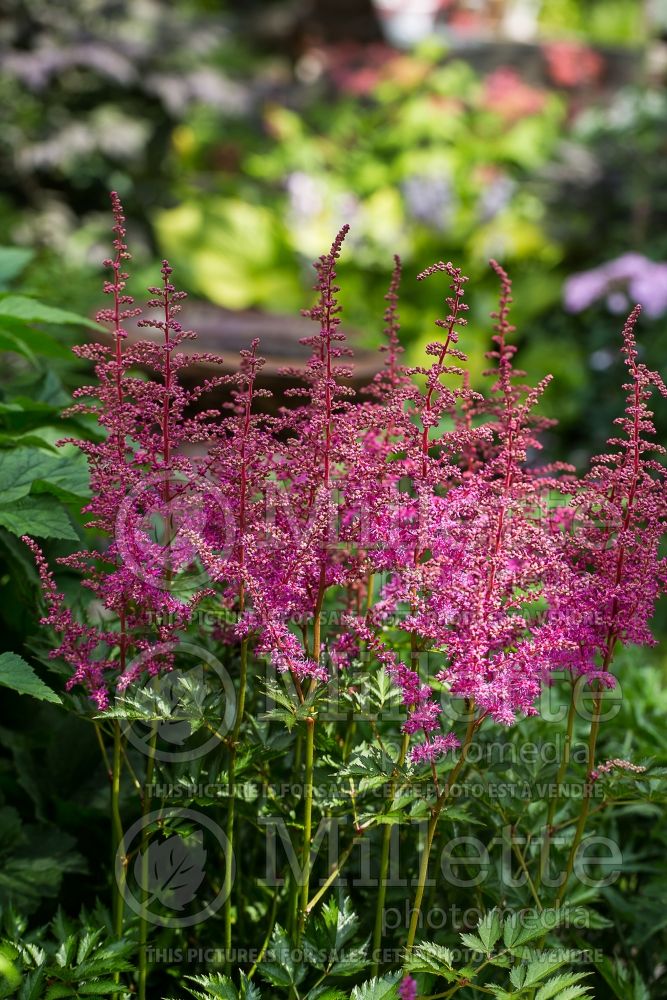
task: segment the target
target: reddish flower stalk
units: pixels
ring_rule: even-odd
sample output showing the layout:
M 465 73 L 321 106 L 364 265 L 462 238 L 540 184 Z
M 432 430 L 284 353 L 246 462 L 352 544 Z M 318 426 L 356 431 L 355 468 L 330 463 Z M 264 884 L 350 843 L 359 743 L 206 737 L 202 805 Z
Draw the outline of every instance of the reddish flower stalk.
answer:
M 423 427 L 421 441 L 421 478 L 425 479 L 429 450 L 429 435 L 431 427 L 435 426 L 441 413 L 451 408 L 454 397 L 449 393 L 443 392 L 441 377 L 446 374 L 464 375 L 460 366 L 445 365 L 446 357 L 451 356 L 461 361 L 467 361 L 467 356 L 451 345 L 458 342 L 457 326 L 464 327 L 468 321 L 459 314 L 466 311 L 470 308 L 463 302 L 464 286 L 468 279 L 462 275 L 461 269 L 453 266 L 451 262 L 445 263 L 439 262 L 426 269 L 417 276 L 419 281 L 440 271 L 447 273 L 452 279 L 451 289 L 453 294 L 445 299 L 450 311 L 446 319 L 436 319 L 436 325 L 446 331 L 446 337 L 443 343 L 430 343 L 426 349 L 427 354 L 435 355 L 437 359 L 430 369 L 423 372 L 427 377 L 427 390 L 424 398 L 421 415 Z M 442 397 L 445 405 L 439 407 L 435 405 L 436 392 Z

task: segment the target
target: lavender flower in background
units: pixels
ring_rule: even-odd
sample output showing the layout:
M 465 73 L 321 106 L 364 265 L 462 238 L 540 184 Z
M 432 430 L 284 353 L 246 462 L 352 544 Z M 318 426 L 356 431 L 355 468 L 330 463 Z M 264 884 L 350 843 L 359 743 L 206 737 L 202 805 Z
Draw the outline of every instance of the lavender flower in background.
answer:
M 286 182 L 286 187 L 289 203 L 289 212 L 291 220 L 295 224 L 310 222 L 324 210 L 326 193 L 318 179 L 302 171 L 296 171 L 288 175 Z
M 579 313 L 604 297 L 608 310 L 614 314 L 622 313 L 632 303 L 641 303 L 647 316 L 657 318 L 667 313 L 667 262 L 655 262 L 638 253 L 630 252 L 593 269 L 571 275 L 566 281 L 563 293 L 564 305 L 568 312 Z
M 450 224 L 453 205 L 453 191 L 451 183 L 448 178 L 442 175 L 424 175 L 416 174 L 407 178 L 401 185 L 407 211 L 411 218 L 437 231 L 445 231 Z
M 484 223 L 491 221 L 508 205 L 517 187 L 516 182 L 510 177 L 506 175 L 500 175 L 485 185 L 480 194 L 477 207 L 480 221 Z

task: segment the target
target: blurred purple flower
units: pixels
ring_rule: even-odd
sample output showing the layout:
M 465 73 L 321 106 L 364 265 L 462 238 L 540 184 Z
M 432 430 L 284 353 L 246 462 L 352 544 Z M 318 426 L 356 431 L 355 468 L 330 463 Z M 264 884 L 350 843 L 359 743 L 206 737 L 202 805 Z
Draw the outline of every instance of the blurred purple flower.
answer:
M 622 255 L 596 268 L 572 275 L 566 280 L 563 293 L 565 308 L 570 312 L 580 312 L 604 297 L 611 312 L 618 312 L 622 301 L 625 308 L 624 292 L 628 295 L 632 303 L 640 303 L 649 317 L 658 318 L 667 312 L 667 262 L 654 262 L 641 254 L 630 252 Z
M 416 982 L 412 976 L 407 975 L 402 978 L 398 991 L 402 1000 L 416 1000 L 417 994 L 417 986 Z
M 123 86 L 129 86 L 137 80 L 138 74 L 129 53 L 124 53 L 102 42 L 89 41 L 84 44 L 69 45 L 61 47 L 50 43 L 42 44 L 30 51 L 11 51 L 5 58 L 3 64 L 5 71 L 14 76 L 32 90 L 40 90 L 45 88 L 53 78 L 72 68 L 87 68 Z
M 447 229 L 450 223 L 451 212 L 453 207 L 453 191 L 452 186 L 448 178 L 442 175 L 434 176 L 415 174 L 406 178 L 401 185 L 407 211 L 410 217 L 416 221 L 438 231 Z

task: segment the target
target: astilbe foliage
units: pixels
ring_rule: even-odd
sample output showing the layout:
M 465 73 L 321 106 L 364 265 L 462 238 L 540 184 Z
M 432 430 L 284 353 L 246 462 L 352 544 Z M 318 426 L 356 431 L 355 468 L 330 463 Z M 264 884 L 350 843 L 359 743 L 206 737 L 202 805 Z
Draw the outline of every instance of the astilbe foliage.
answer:
M 489 357 L 491 386 L 485 396 L 471 388 L 459 339 L 466 327 L 465 276 L 451 263 L 438 262 L 418 278 L 448 277 L 447 315 L 436 323 L 442 335 L 426 347 L 430 365 L 402 366 L 397 305 L 401 267 L 397 257 L 387 299 L 383 369 L 359 400 L 349 385 L 350 351 L 341 328 L 336 269 L 348 227 L 315 264 L 317 303 L 308 313 L 318 329 L 304 341 L 312 350 L 305 370 L 291 373 L 302 383 L 290 391 L 297 403 L 269 417 L 254 410 L 262 364 L 257 341 L 243 351 L 236 375 L 215 377 L 196 389 L 184 389 L 178 375 L 188 360 L 178 347 L 192 335 L 176 319 L 182 301 L 164 261 L 161 284 L 149 290 L 154 317 L 141 320 L 160 337 L 129 344 L 122 323 L 137 312 L 125 291 L 127 251 L 121 205 L 113 195 L 115 253 L 105 290 L 113 302 L 98 318 L 111 325 L 111 344 L 88 344 L 77 352 L 95 364 L 97 384 L 78 391 L 74 410 L 96 414 L 106 437 L 97 442 L 77 442 L 89 461 L 93 497 L 87 508 L 91 526 L 106 539 L 105 547 L 66 558 L 104 609 L 104 626 L 82 623 L 66 607 L 34 542 L 49 611 L 45 619 L 62 637 L 57 650 L 72 666 L 70 685 L 84 683 L 100 709 L 107 705 L 111 685 L 125 686 L 141 670 L 155 672 L 171 663 L 158 649 L 184 632 L 199 601 L 210 597 L 238 614 L 237 626 L 215 633 L 218 641 L 253 643 L 297 688 L 323 686 L 336 672 L 382 664 L 402 696 L 413 764 L 431 763 L 461 743 L 442 723 L 442 698 L 462 698 L 475 718 L 508 725 L 535 712 L 539 693 L 555 671 L 564 668 L 606 680 L 617 642 L 651 643 L 649 619 L 667 574 L 658 550 L 665 526 L 665 472 L 657 459 L 648 400 L 653 388 L 667 396 L 662 380 L 640 363 L 634 337 L 637 309 L 623 331 L 628 403 L 609 453 L 594 460 L 587 476 L 578 479 L 568 466 L 539 467 L 540 434 L 550 424 L 535 414 L 549 378 L 530 388 L 513 362 L 510 279 L 496 262 L 491 262 L 502 287 Z M 195 410 L 204 393 L 225 383 L 232 399 L 222 410 Z M 161 539 L 150 536 L 150 525 L 157 515 L 164 523 Z M 428 655 L 430 678 L 421 671 L 422 656 Z

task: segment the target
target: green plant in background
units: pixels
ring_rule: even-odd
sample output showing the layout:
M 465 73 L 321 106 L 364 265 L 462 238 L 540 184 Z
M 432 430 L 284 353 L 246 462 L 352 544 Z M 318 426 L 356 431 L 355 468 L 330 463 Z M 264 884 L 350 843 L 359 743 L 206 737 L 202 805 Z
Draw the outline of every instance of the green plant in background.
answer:
M 62 915 L 54 921 L 58 944 L 43 945 L 43 931 L 27 932 L 25 916 L 38 914 L 61 896 L 64 879 L 89 871 L 88 860 L 78 849 L 82 799 L 80 777 L 67 759 L 65 746 L 77 746 L 81 733 L 68 731 L 67 719 L 57 715 L 63 700 L 34 665 L 39 659 L 39 642 L 34 641 L 34 604 L 37 594 L 37 576 L 19 538 L 27 530 L 35 533 L 54 556 L 68 552 L 68 544 L 83 537 L 81 507 L 90 495 L 87 465 L 71 446 L 56 447 L 57 441 L 68 434 L 99 437 L 99 431 L 88 420 L 60 416 L 71 389 L 80 379 L 79 365 L 70 352 L 74 331 L 97 326 L 78 314 L 45 303 L 32 295 L 32 281 L 23 277 L 32 262 L 32 251 L 0 246 L 0 489 L 0 614 L 2 622 L 2 651 L 0 655 L 0 686 L 6 708 L 0 730 L 3 753 L 0 771 L 0 908 L 5 914 L 0 972 L 6 981 L 0 995 L 11 995 L 19 984 L 22 999 L 45 995 L 48 985 L 52 996 L 80 995 L 71 991 L 58 993 L 54 983 L 71 975 L 90 996 L 96 988 L 86 990 L 83 981 L 93 950 L 100 960 L 99 935 L 88 928 L 79 942 L 63 937 L 67 924 Z M 46 758 L 60 759 L 61 800 L 55 799 L 43 765 Z M 23 719 L 27 729 L 21 733 L 13 727 Z M 11 650 L 21 650 L 31 661 Z M 68 588 L 66 573 L 61 583 Z
M 539 1 L 538 25 L 546 37 L 562 34 L 569 38 L 573 33 L 582 36 L 590 44 L 625 46 L 638 46 L 646 42 L 648 25 L 648 4 L 638 3 L 633 0 L 543 0 Z
M 62 419 L 61 412 L 69 397 L 68 392 L 78 382 L 80 365 L 71 355 L 72 331 L 97 326 L 76 313 L 48 305 L 22 290 L 19 279 L 32 258 L 31 251 L 2 247 L 0 253 L 0 346 L 3 362 L 0 380 L 0 547 L 3 566 L 0 584 L 3 595 L 1 609 L 4 648 L 12 648 L 12 636 L 25 634 L 30 620 L 29 606 L 37 579 L 18 539 L 32 525 L 36 535 L 55 545 L 82 537 L 80 506 L 89 495 L 87 466 L 72 447 L 55 448 L 56 442 L 69 433 L 98 436 L 99 432 L 88 420 L 77 418 Z
M 60 7 L 41 3 L 11 6 L 1 92 L 0 164 L 8 185 L 0 209 L 8 240 L 56 247 L 60 260 L 52 271 L 60 305 L 85 313 L 92 303 L 77 296 L 88 284 L 74 273 L 98 256 L 106 192 L 113 186 L 123 193 L 136 225 L 135 241 L 143 271 L 158 251 L 175 260 L 189 290 L 232 308 L 258 307 L 288 313 L 300 308 L 311 259 L 333 229 L 345 221 L 352 223 L 351 259 L 342 266 L 349 294 L 348 320 L 374 345 L 388 245 L 401 251 L 406 263 L 443 254 L 458 258 L 484 289 L 486 260 L 492 255 L 512 265 L 518 294 L 517 318 L 529 375 L 557 365 L 557 381 L 546 408 L 559 415 L 561 450 L 576 461 L 593 446 L 582 438 L 583 412 L 592 415 L 594 439 L 602 438 L 609 392 L 595 393 L 593 376 L 615 329 L 602 315 L 586 315 L 586 328 L 563 318 L 560 296 L 566 275 L 600 262 L 598 250 L 633 248 L 664 260 L 662 96 L 645 86 L 613 98 L 616 71 L 611 52 L 595 52 L 585 44 L 644 45 L 652 19 L 632 0 L 552 0 L 534 5 L 540 28 L 536 49 L 526 50 L 526 65 L 479 73 L 434 41 L 407 57 L 385 47 L 326 46 L 313 42 L 289 51 L 262 32 L 263 3 L 242 11 L 197 0 L 182 0 L 166 9 L 153 1 L 110 6 L 99 1 Z M 426 292 L 426 319 L 409 292 L 403 311 L 404 336 L 418 357 L 435 305 Z M 484 319 L 492 301 L 491 285 L 471 316 L 471 332 L 481 355 Z M 659 358 L 663 343 L 659 327 L 647 346 Z M 632 52 L 625 52 L 621 79 L 631 73 Z M 544 78 L 560 90 L 544 90 Z
M 328 232 L 347 221 L 352 226 L 350 262 L 343 269 L 350 292 L 350 317 L 368 331 L 373 328 L 373 304 L 357 293 L 362 282 L 382 296 L 387 245 L 396 248 L 407 264 L 445 244 L 450 255 L 464 258 L 474 271 L 481 271 L 489 255 L 515 262 L 550 264 L 557 260 L 558 250 L 544 235 L 541 204 L 520 182 L 548 160 L 556 147 L 565 108 L 559 98 L 525 83 L 509 69 L 481 79 L 469 66 L 457 61 L 441 66 L 437 53 L 391 59 L 366 96 L 341 94 L 335 102 L 315 97 L 297 110 L 274 102 L 264 110 L 264 137 L 245 136 L 238 175 L 211 170 L 220 140 L 220 123 L 204 111 L 174 133 L 173 155 L 180 160 L 182 202 L 178 208 L 160 213 L 155 219 L 160 245 L 184 267 L 189 285 L 209 299 L 238 308 L 258 306 L 283 310 L 296 306 L 303 272 Z M 416 313 L 408 296 L 403 319 L 409 337 L 418 334 Z M 251 245 L 242 238 L 247 232 L 254 234 Z

